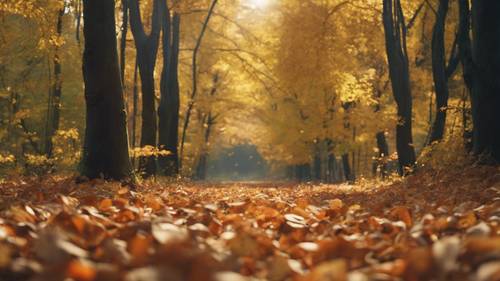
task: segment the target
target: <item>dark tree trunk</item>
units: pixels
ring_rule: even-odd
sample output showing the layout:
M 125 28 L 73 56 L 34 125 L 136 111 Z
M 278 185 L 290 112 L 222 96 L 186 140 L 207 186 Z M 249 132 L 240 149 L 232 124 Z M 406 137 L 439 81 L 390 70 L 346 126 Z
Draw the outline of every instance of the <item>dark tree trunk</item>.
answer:
M 86 126 L 81 171 L 82 175 L 91 178 L 103 177 L 120 180 L 132 177 L 132 171 L 130 163 L 125 110 L 119 70 L 114 11 L 114 0 L 84 0 L 84 25 L 85 47 L 83 58 L 83 74 L 85 85 L 86 115 Z
M 459 17 L 458 46 L 462 70 L 463 79 L 471 102 L 471 107 L 475 107 L 472 100 L 473 72 L 472 49 L 470 35 L 470 30 L 471 26 L 470 21 L 470 8 L 468 0 L 458 0 L 459 10 Z M 466 149 L 469 153 L 472 149 L 472 139 L 473 131 L 467 127 L 469 126 L 464 126 L 464 141 Z M 464 109 L 463 113 L 464 121 L 464 125 L 466 125 L 467 112 Z M 465 100 L 464 102 L 464 107 L 465 109 Z
M 213 125 L 215 124 L 215 118 L 213 117 L 211 112 L 209 112 L 206 122 L 206 127 L 204 139 L 204 148 L 202 152 L 201 153 L 200 158 L 197 165 L 196 174 L 196 178 L 199 180 L 205 180 L 206 178 L 207 167 L 208 155 L 208 149 L 210 137 Z
M 449 0 L 440 0 L 433 31 L 432 42 L 432 65 L 436 102 L 436 114 L 431 129 L 428 144 L 442 140 L 444 134 L 446 119 L 449 93 L 448 86 L 448 78 L 446 74 L 445 43 L 445 25 Z
M 458 0 L 459 8 L 459 31 L 458 46 L 462 68 L 462 72 L 465 84 L 469 92 L 469 96 L 472 92 L 473 78 L 473 72 L 472 49 L 470 35 L 470 9 L 468 0 Z
M 172 20 L 172 27 L 170 24 L 170 13 L 165 4 L 165 17 L 163 21 L 163 67 L 161 81 L 161 97 L 158 109 L 159 125 L 159 145 L 160 149 L 169 151 L 172 154 L 158 157 L 158 164 L 163 174 L 167 176 L 176 176 L 179 172 L 178 149 L 179 110 L 180 104 L 178 73 L 178 65 L 180 34 L 180 14 L 174 13 Z
M 333 151 L 334 147 L 334 142 L 330 139 L 325 140 L 327 153 L 326 166 L 326 182 L 331 183 L 335 182 L 337 180 L 336 176 L 337 176 L 336 172 L 337 168 L 337 163 L 335 155 Z
M 319 145 L 319 141 L 314 153 L 313 162 L 313 180 L 317 181 L 321 181 L 321 153 Z
M 47 117 L 48 119 L 48 124 L 46 136 L 45 153 L 49 158 L 53 156 L 53 138 L 55 134 L 59 128 L 60 114 L 61 103 L 62 89 L 62 79 L 61 75 L 62 71 L 61 62 L 59 54 L 59 48 L 60 47 L 56 46 L 53 60 L 54 68 L 54 82 L 52 86 L 51 95 L 52 96 L 50 100 Z M 65 8 L 61 8 L 58 12 L 56 31 L 58 36 L 62 36 L 62 22 Z
M 349 155 L 348 153 L 344 153 L 341 157 L 342 159 L 343 173 L 346 181 L 350 183 L 353 183 L 355 180 L 354 176 L 352 173 L 352 172 L 349 159 Z
M 379 174 L 383 178 L 385 178 L 387 171 L 387 161 L 389 154 L 389 149 L 385 134 L 385 130 L 382 130 L 376 133 L 375 137 L 377 145 L 377 151 L 372 164 L 372 172 L 373 176 L 377 176 Z M 389 81 L 386 81 L 382 89 L 378 88 L 374 89 L 374 97 L 376 101 L 374 108 L 374 112 L 377 113 L 381 110 L 381 98 L 383 93 L 387 88 L 389 84 Z M 378 79 L 382 79 L 384 74 L 383 68 L 378 70 Z
M 329 153 L 328 158 L 328 167 L 327 182 L 332 183 L 336 182 L 338 181 L 337 172 L 337 161 L 335 156 L 333 153 Z
M 385 132 L 381 131 L 376 134 L 376 139 L 378 151 L 377 154 L 377 158 L 375 162 L 375 172 L 379 172 L 381 177 L 384 178 L 387 176 L 387 160 L 389 153 L 389 149 L 387 141 L 385 136 Z
M 157 128 L 155 103 L 154 72 L 159 44 L 159 40 L 161 29 L 162 12 L 159 6 L 161 2 L 160 0 L 155 0 L 153 6 L 151 28 L 151 32 L 148 36 L 145 32 L 140 13 L 139 0 L 131 0 L 130 11 L 130 24 L 137 51 L 138 66 L 141 80 L 142 92 L 142 112 L 141 139 L 140 143 L 141 147 L 151 146 L 156 148 Z M 155 156 L 145 156 L 140 158 L 139 170 L 146 177 L 156 174 L 156 165 Z
M 352 167 L 349 158 L 349 152 L 347 152 L 347 151 L 341 155 L 342 160 L 343 172 L 345 180 L 349 182 L 354 182 L 355 180 L 355 175 L 353 170 L 355 163 L 354 161 L 355 155 L 354 149 L 351 153 L 352 153 Z M 349 129 L 352 127 L 351 126 L 348 114 L 350 113 L 351 109 L 355 106 L 355 102 L 345 102 L 341 104 L 344 109 L 344 129 Z M 356 136 L 356 131 L 354 127 L 352 130 L 352 140 L 354 144 Z
M 397 106 L 398 121 L 396 128 L 396 145 L 399 163 L 399 173 L 404 176 L 415 167 L 416 157 L 413 145 L 412 130 L 412 100 L 410 83 L 408 59 L 406 43 L 406 29 L 404 17 L 401 5 L 399 0 L 383 0 L 383 19 L 386 47 L 386 51 L 389 64 L 389 73 L 391 80 L 392 90 Z
M 205 32 L 214 10 L 218 0 L 212 0 L 203 24 L 198 38 L 195 46 L 193 50 L 192 61 L 192 90 L 190 98 L 186 112 L 184 123 L 182 129 L 182 134 L 180 147 L 179 164 L 179 168 L 182 168 L 182 159 L 186 135 L 190 120 L 192 110 L 194 106 L 194 101 L 196 97 L 197 93 L 197 73 L 197 58 L 198 54 Z
M 125 87 L 125 79 L 126 57 L 126 42 L 128 30 L 128 6 L 129 0 L 123 0 L 121 1 L 122 5 L 122 19 L 120 47 L 120 68 L 122 86 Z
M 485 160 L 500 163 L 500 78 L 500 1 L 490 0 L 474 0 L 472 6 L 473 46 L 474 79 L 472 95 L 473 107 L 472 106 L 474 127 L 473 136 L 473 152 L 477 155 L 485 156 Z
M 139 97 L 138 94 L 138 69 L 137 56 L 136 58 L 134 70 L 133 85 L 133 90 L 132 121 L 132 132 L 131 143 L 132 147 L 136 147 L 137 136 L 136 132 L 137 130 L 137 125 L 138 105 L 138 101 Z

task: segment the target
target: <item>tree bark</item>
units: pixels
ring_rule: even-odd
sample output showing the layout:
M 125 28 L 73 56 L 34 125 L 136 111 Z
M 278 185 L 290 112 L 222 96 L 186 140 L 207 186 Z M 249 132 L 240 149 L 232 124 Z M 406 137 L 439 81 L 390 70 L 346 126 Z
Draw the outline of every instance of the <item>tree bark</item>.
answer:
M 440 0 L 433 31 L 432 42 L 432 65 L 436 102 L 436 114 L 431 129 L 427 145 L 442 140 L 444 134 L 446 119 L 449 93 L 448 86 L 448 78 L 446 74 L 445 43 L 445 25 L 449 0 Z
M 459 16 L 458 47 L 462 70 L 463 79 L 471 102 L 471 107 L 475 106 L 472 96 L 473 80 L 473 74 L 474 70 L 472 58 L 472 50 L 470 34 L 471 24 L 469 0 L 458 0 L 459 10 Z M 470 152 L 472 149 L 472 138 L 473 132 L 464 125 L 464 141 L 466 149 Z M 465 110 L 463 111 L 464 123 L 466 123 L 467 114 Z M 464 101 L 464 109 L 465 107 L 465 99 Z
M 176 176 L 179 171 L 178 147 L 179 111 L 180 105 L 178 71 L 179 45 L 180 43 L 180 14 L 174 13 L 171 25 L 170 12 L 165 4 L 164 11 L 166 11 L 162 26 L 163 34 L 163 67 L 161 79 L 161 97 L 158 109 L 159 125 L 159 148 L 171 152 L 166 156 L 159 156 L 158 163 L 162 173 L 167 176 Z
M 128 6 L 129 0 L 123 0 L 121 1 L 122 5 L 122 19 L 120 47 L 120 69 L 122 86 L 125 88 L 125 78 L 126 58 L 126 42 L 128 30 L 128 14 L 129 16 L 128 10 L 129 10 Z
M 53 138 L 55 134 L 59 128 L 60 112 L 61 105 L 62 87 L 62 79 L 61 75 L 62 71 L 61 62 L 59 52 L 59 46 L 56 46 L 53 60 L 54 68 L 54 82 L 52 86 L 51 95 L 47 116 L 48 120 L 48 126 L 46 136 L 45 149 L 45 153 L 50 159 L 53 155 Z M 59 37 L 62 36 L 62 22 L 65 8 L 61 8 L 58 12 L 56 32 Z
M 458 0 L 459 8 L 459 33 L 458 46 L 462 67 L 462 72 L 464 80 L 466 86 L 469 91 L 469 96 L 472 92 L 473 78 L 473 73 L 472 48 L 470 34 L 471 23 L 470 14 L 470 8 L 468 0 Z
M 128 178 L 132 176 L 132 171 L 130 163 L 125 110 L 119 70 L 115 22 L 114 13 L 115 9 L 113 0 L 84 0 L 84 25 L 85 47 L 83 58 L 83 74 L 85 86 L 86 116 L 86 126 L 81 171 L 82 175 L 91 178 L 101 177 L 119 180 Z
M 500 72 L 500 1 L 490 0 L 474 0 L 472 7 L 473 42 L 472 49 L 473 53 L 474 75 L 474 81 L 472 89 L 472 105 L 474 130 L 473 133 L 473 150 L 474 154 L 484 156 L 486 161 L 500 163 L 500 79 L 498 79 Z
M 159 6 L 161 2 L 160 0 L 154 0 L 152 14 L 151 31 L 150 35 L 146 35 L 140 13 L 139 0 L 131 0 L 130 11 L 130 25 L 137 51 L 138 66 L 141 80 L 142 92 L 142 110 L 141 139 L 140 143 L 141 147 L 151 146 L 156 148 L 157 129 L 155 101 L 154 71 L 156 63 L 156 59 L 159 46 L 159 39 L 161 28 L 162 12 Z M 146 177 L 153 176 L 156 172 L 156 165 L 155 156 L 144 156 L 140 158 L 139 171 Z
M 415 150 L 413 146 L 412 129 L 412 99 L 410 83 L 408 59 L 406 43 L 406 29 L 404 17 L 401 5 L 399 0 L 383 0 L 383 19 L 386 47 L 386 52 L 389 64 L 389 73 L 391 80 L 393 95 L 397 105 L 398 122 L 396 126 L 396 145 L 399 163 L 399 173 L 404 176 L 414 169 L 416 160 Z

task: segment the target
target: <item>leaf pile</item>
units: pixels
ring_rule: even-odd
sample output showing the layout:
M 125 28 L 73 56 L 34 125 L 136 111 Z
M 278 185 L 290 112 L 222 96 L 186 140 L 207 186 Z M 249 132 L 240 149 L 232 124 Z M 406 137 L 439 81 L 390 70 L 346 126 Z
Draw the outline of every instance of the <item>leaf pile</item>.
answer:
M 133 281 L 152 280 L 189 281 L 274 280 L 320 281 L 337 280 L 361 281 L 370 280 L 500 280 L 500 184 L 498 168 L 478 168 L 449 174 L 419 174 L 397 184 L 377 186 L 263 184 L 208 184 L 182 183 L 169 184 L 149 183 L 132 190 L 117 183 L 98 181 L 78 185 L 70 178 L 47 178 L 42 181 L 9 181 L 1 186 L 0 241 L 0 280 L 120 280 Z

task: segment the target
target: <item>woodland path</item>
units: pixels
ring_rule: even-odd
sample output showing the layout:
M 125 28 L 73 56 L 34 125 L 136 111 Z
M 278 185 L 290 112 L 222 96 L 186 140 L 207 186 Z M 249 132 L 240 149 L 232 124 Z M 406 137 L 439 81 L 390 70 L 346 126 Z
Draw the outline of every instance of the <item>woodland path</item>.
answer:
M 258 182 L 222 183 L 170 182 L 144 182 L 132 190 L 118 183 L 99 181 L 76 184 L 73 178 L 50 177 L 7 181 L 0 186 L 0 280 L 63 280 L 68 277 L 74 280 L 191 280 L 195 281 L 216 280 L 355 280 L 498 280 L 500 251 L 500 174 L 498 168 L 468 168 L 460 171 L 448 172 L 426 171 L 391 184 L 367 182 L 356 185 L 334 185 Z

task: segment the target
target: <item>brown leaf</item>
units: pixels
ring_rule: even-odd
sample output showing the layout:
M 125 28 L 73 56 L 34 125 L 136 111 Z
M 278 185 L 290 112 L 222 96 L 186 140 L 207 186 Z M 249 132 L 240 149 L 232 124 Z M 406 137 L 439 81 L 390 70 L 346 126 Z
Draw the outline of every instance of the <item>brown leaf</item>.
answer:
M 128 242 L 128 249 L 133 259 L 136 264 L 141 264 L 145 262 L 147 257 L 149 256 L 149 250 L 152 245 L 152 239 L 149 237 L 142 234 L 138 234 Z
M 468 212 L 460 218 L 457 225 L 459 229 L 466 229 L 473 226 L 477 223 L 477 219 L 475 214 L 473 213 L 475 212 Z
M 404 206 L 397 206 L 393 208 L 392 208 L 390 212 L 390 216 L 394 219 L 403 221 L 405 223 L 408 228 L 412 226 L 412 220 L 411 215 L 409 209 Z

